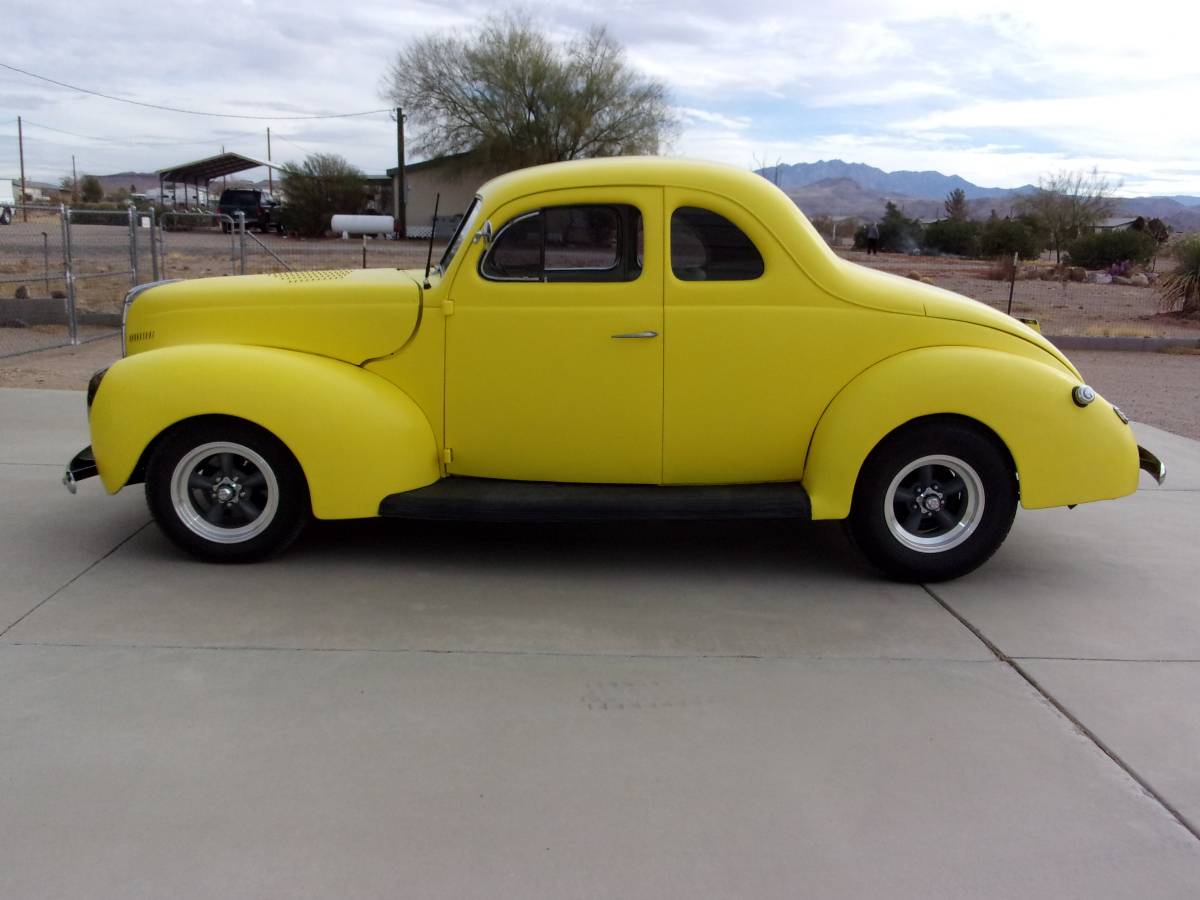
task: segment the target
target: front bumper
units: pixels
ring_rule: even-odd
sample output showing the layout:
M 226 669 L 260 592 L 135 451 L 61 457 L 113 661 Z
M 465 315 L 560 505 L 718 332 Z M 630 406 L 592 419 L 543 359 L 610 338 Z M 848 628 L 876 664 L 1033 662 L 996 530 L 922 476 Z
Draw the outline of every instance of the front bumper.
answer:
M 1166 477 L 1166 466 L 1152 453 L 1140 445 L 1138 446 L 1139 464 L 1139 468 L 1148 473 L 1154 478 L 1158 485 L 1162 485 Z
M 90 444 L 74 456 L 66 468 L 62 481 L 70 493 L 75 494 L 77 482 L 98 475 L 98 470 Z

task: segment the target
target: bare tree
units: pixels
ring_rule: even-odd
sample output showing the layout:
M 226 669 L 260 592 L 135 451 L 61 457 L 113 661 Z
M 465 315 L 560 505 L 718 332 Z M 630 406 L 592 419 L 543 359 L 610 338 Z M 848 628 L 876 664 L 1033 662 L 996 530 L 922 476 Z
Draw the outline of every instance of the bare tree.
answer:
M 968 217 L 968 208 L 966 195 L 964 190 L 960 188 L 956 188 L 948 194 L 944 204 L 944 208 L 948 218 L 957 221 L 965 221 Z
M 416 150 L 434 157 L 468 151 L 495 165 L 511 167 L 588 157 L 656 153 L 677 126 L 664 83 L 640 75 L 626 63 L 622 47 L 600 26 L 564 46 L 557 46 L 522 13 L 491 17 L 474 36 L 436 34 L 414 39 L 401 51 L 383 79 L 383 94 L 408 115 L 418 131 Z
M 1065 244 L 1113 213 L 1116 204 L 1112 194 L 1115 187 L 1094 168 L 1089 172 L 1062 171 L 1039 178 L 1039 185 L 1035 193 L 1023 200 L 1021 206 L 1024 211 L 1039 218 L 1050 238 L 1057 262 L 1061 262 L 1061 250 Z

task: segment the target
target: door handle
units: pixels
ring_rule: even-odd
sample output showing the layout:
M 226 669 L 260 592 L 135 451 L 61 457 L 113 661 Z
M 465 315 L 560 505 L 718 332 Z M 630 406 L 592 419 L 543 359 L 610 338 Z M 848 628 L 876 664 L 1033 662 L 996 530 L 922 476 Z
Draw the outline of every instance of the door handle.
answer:
M 625 333 L 621 333 L 612 335 L 612 339 L 650 339 L 658 336 L 657 331 L 648 330 L 639 332 Z

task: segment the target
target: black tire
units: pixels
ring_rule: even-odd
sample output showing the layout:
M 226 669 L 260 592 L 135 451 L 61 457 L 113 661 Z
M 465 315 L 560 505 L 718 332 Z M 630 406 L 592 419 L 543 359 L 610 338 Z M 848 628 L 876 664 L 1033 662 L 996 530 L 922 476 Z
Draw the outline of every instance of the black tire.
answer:
M 165 534 L 181 548 L 202 560 L 227 563 L 257 561 L 282 552 L 298 537 L 312 513 L 306 480 L 300 467 L 288 449 L 270 433 L 245 421 L 218 416 L 182 423 L 165 435 L 154 449 L 146 469 L 146 497 L 152 516 Z
M 9 207 L 0 207 L 0 224 L 7 225 L 11 223 L 13 216 L 13 210 Z
M 892 578 L 913 582 L 938 582 L 963 576 L 988 560 L 1005 540 L 1014 519 L 1018 500 L 1018 482 L 1008 453 L 990 433 L 965 421 L 953 419 L 930 419 L 905 428 L 885 438 L 868 457 L 859 474 L 848 524 L 852 538 L 870 562 Z

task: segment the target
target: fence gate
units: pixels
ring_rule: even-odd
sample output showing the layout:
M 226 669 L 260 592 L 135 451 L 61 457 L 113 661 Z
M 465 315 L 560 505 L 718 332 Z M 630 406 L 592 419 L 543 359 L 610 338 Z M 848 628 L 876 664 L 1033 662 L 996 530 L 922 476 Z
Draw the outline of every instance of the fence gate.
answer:
M 77 327 L 70 298 L 69 233 L 68 218 L 64 206 L 21 205 L 4 209 L 12 212 L 11 219 L 6 215 L 0 220 L 0 358 L 70 344 L 77 340 Z

